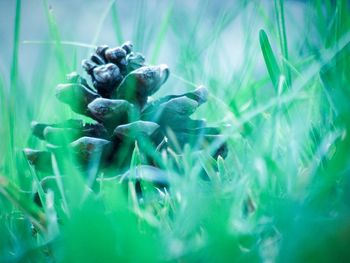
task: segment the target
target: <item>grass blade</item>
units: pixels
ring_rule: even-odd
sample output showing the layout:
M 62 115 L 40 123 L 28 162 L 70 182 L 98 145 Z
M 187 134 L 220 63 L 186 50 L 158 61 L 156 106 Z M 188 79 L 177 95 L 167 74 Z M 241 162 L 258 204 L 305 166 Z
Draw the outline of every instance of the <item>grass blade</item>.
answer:
M 53 11 L 49 6 L 47 0 L 43 0 L 44 2 L 44 7 L 48 22 L 49 30 L 52 40 L 55 44 L 55 48 L 56 58 L 58 62 L 60 70 L 61 75 L 62 79 L 68 71 L 68 65 L 65 56 L 60 36 L 58 27 L 54 16 Z
M 144 47 L 145 29 L 144 31 L 146 23 L 145 13 L 146 7 L 145 0 L 140 0 L 138 4 L 135 6 L 137 6 L 137 10 L 135 10 L 137 19 L 135 19 L 135 22 L 133 30 L 134 33 L 133 40 L 135 44 L 135 48 L 136 47 L 141 50 L 145 48 Z
M 114 27 L 115 34 L 117 42 L 120 44 L 124 42 L 123 34 L 122 31 L 119 17 L 117 9 L 117 5 L 115 1 L 111 10 L 112 14 L 112 19 Z
M 18 64 L 19 42 L 20 35 L 21 13 L 21 0 L 17 0 L 16 2 L 14 40 L 12 56 L 12 60 L 10 78 L 10 83 L 12 96 L 9 96 L 8 115 L 8 132 L 9 136 L 8 140 L 9 144 L 9 160 L 8 164 L 10 168 L 10 172 L 9 175 L 13 177 L 16 170 L 15 167 L 15 151 L 14 151 L 16 143 L 16 139 L 17 137 L 15 133 L 16 114 L 16 110 L 15 106 L 16 104 L 15 99 L 17 98 L 18 90 Z
M 132 206 L 135 212 L 139 213 L 140 211 L 136 190 L 136 176 L 137 178 L 136 171 L 137 167 L 139 167 L 141 163 L 141 156 L 138 145 L 137 141 L 135 141 L 135 146 L 134 150 L 132 154 L 130 165 L 130 178 L 128 182 L 128 184 L 129 202 L 133 205 Z
M 167 32 L 169 28 L 170 22 L 170 18 L 172 14 L 173 10 L 173 2 L 168 8 L 164 18 L 160 27 L 160 30 L 158 35 L 155 39 L 155 47 L 151 56 L 151 64 L 152 64 L 156 63 L 159 56 L 160 51 L 162 44 L 163 43 Z
M 93 49 L 97 47 L 94 45 L 79 42 L 71 41 L 61 41 L 60 44 L 63 45 L 71 46 L 75 47 L 86 48 Z M 26 44 L 32 44 L 49 45 L 54 45 L 57 43 L 54 41 L 50 41 L 32 40 L 25 40 L 21 43 Z
M 9 200 L 24 211 L 26 215 L 28 215 L 39 228 L 43 230 L 45 229 L 46 222 L 45 215 L 41 209 L 31 200 L 23 193 L 13 184 L 6 178 L 2 176 L 0 176 L 0 193 L 2 194 Z
M 291 86 L 291 73 L 289 68 L 286 62 L 284 62 L 289 60 L 288 51 L 285 22 L 283 0 L 275 0 L 275 8 L 277 23 L 280 46 L 282 52 L 282 56 L 286 59 L 282 61 L 284 74 L 286 77 L 287 86 Z
M 11 75 L 11 83 L 12 89 L 16 94 L 17 85 L 18 67 L 18 63 L 19 43 L 20 30 L 21 16 L 21 0 L 17 0 L 16 3 L 15 23 L 14 38 L 14 43 L 12 56 Z
M 10 135 L 9 128 L 9 122 L 8 117 L 9 119 L 9 114 L 7 114 L 7 109 L 9 108 L 8 101 L 8 97 L 3 80 L 3 78 L 0 74 L 0 122 L 4 124 L 0 129 L 0 135 L 3 140 L 8 142 L 10 141 L 9 136 Z M 7 155 L 7 148 L 10 144 L 1 144 L 0 147 L 0 163 L 5 163 L 3 164 L 9 163 L 6 161 Z
M 264 30 L 260 30 L 259 35 L 260 44 L 263 55 L 268 71 L 271 80 L 276 91 L 277 91 L 279 82 L 280 74 L 281 76 L 281 71 L 276 59 L 276 58 L 271 47 L 268 37 L 265 31 Z
M 105 10 L 102 14 L 100 19 L 98 23 L 97 29 L 96 31 L 93 39 L 91 45 L 96 46 L 100 33 L 101 33 L 104 22 L 105 21 L 115 2 L 115 0 L 111 0 L 107 6 Z

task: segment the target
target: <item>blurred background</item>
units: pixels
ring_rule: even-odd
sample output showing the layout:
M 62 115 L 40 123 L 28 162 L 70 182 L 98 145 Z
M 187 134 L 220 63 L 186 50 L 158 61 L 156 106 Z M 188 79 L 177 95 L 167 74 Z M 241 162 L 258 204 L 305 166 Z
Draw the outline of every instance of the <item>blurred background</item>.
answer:
M 270 23 L 269 19 L 274 19 L 273 6 L 273 1 L 240 1 L 236 0 L 214 1 L 188 1 L 184 0 L 176 1 L 150 1 L 136 0 L 132 1 L 80 0 L 71 1 L 61 0 L 31 0 L 22 2 L 21 18 L 19 64 L 22 79 L 27 86 L 37 77 L 34 65 L 42 63 L 42 66 L 51 65 L 50 60 L 55 59 L 46 51 L 53 48 L 54 44 L 48 44 L 53 38 L 48 21 L 47 7 L 56 19 L 59 37 L 63 41 L 80 43 L 89 45 L 106 44 L 111 46 L 118 45 L 121 41 L 130 40 L 134 42 L 136 50 L 142 51 L 149 60 L 153 58 L 153 62 L 166 63 L 174 70 L 180 69 L 187 69 L 187 77 L 192 81 L 205 82 L 204 76 L 208 76 L 207 72 L 220 68 L 216 74 L 228 81 L 235 72 L 241 72 L 247 60 L 248 49 L 253 50 L 259 50 L 258 35 L 258 30 L 267 26 L 266 21 Z M 11 62 L 15 14 L 15 0 L 0 0 L 0 7 L 0 71 L 7 81 Z M 285 6 L 286 25 L 288 33 L 288 40 L 291 46 L 301 46 L 303 42 L 303 30 L 305 22 L 303 13 L 307 10 L 303 1 L 286 1 Z M 78 61 L 89 53 L 89 49 L 85 47 L 74 47 L 68 45 L 64 47 L 69 62 L 74 54 Z M 200 61 L 202 75 L 198 77 L 198 70 L 191 69 L 191 65 L 182 63 L 184 58 Z M 262 56 L 257 51 L 255 72 L 264 71 Z M 159 43 L 154 42 L 158 35 L 163 33 L 161 47 L 157 54 L 151 54 Z M 300 48 L 290 52 L 301 52 Z M 115 25 L 120 24 L 120 31 Z M 264 29 L 269 31 L 272 27 Z M 190 48 L 196 47 L 197 51 Z

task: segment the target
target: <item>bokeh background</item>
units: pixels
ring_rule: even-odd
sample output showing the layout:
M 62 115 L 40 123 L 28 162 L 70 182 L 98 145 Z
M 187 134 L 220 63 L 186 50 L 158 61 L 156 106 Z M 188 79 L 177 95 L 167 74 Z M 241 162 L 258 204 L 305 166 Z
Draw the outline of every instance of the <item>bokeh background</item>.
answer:
M 268 31 L 266 20 L 270 23 L 269 19 L 274 19 L 273 6 L 273 1 L 242 1 L 234 0 L 212 1 L 185 0 L 173 1 L 145 1 L 141 0 L 125 1 L 116 1 L 111 5 L 111 1 L 105 0 L 50 0 L 46 2 L 39 0 L 22 1 L 22 8 L 19 63 L 21 76 L 30 90 L 30 82 L 39 77 L 35 73 L 35 65 L 42 63 L 50 66 L 49 60 L 56 59 L 52 56 L 48 57 L 47 49 L 52 49 L 53 45 L 36 42 L 52 41 L 50 34 L 46 6 L 50 9 L 56 19 L 61 40 L 87 44 L 106 44 L 111 46 L 120 44 L 120 40 L 132 40 L 135 44 L 135 49 L 143 52 L 149 60 L 152 55 L 152 50 L 156 47 L 155 38 L 164 31 L 163 41 L 156 61 L 166 63 L 174 70 L 188 68 L 188 77 L 199 82 L 206 82 L 204 76 L 208 76 L 207 71 L 217 70 L 216 74 L 227 80 L 236 72 L 241 72 L 247 60 L 247 49 L 259 50 L 258 35 L 259 29 L 263 28 Z M 0 69 L 7 82 L 12 54 L 14 25 L 15 1 L 11 0 L 0 0 L 0 7 Z M 293 43 L 299 43 L 300 49 L 289 52 L 300 52 L 303 43 L 304 13 L 307 9 L 304 1 L 286 1 L 285 6 L 286 25 L 288 32 L 288 40 L 291 46 L 297 46 Z M 200 63 L 202 75 L 191 76 L 191 65 L 181 64 L 183 56 L 191 56 Z M 90 52 L 88 48 L 74 48 L 65 45 L 65 51 L 72 56 L 77 56 L 77 61 Z M 256 51 L 256 66 L 254 70 L 258 73 L 264 69 L 262 55 Z M 115 28 L 116 16 L 120 25 L 121 33 Z M 162 26 L 167 19 L 171 20 L 164 30 Z M 191 50 L 191 46 L 196 47 L 202 47 L 202 50 Z

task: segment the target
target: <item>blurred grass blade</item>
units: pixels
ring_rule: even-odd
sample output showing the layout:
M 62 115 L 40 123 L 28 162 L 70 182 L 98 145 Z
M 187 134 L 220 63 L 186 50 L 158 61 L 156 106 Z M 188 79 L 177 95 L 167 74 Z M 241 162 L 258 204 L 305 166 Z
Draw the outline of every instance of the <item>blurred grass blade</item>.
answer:
M 218 17 L 217 21 L 212 29 L 208 31 L 208 35 L 199 47 L 197 48 L 196 55 L 197 56 L 206 51 L 210 45 L 217 41 L 220 36 L 227 27 L 230 26 L 233 21 L 238 15 L 239 14 L 241 9 L 235 4 L 237 3 L 233 3 L 232 6 L 229 7 L 222 12 Z M 242 3 L 242 4 L 241 8 L 245 8 L 245 7 L 247 3 Z
M 59 166 L 57 162 L 56 156 L 53 153 L 51 156 L 51 160 L 55 178 L 60 194 L 62 198 L 62 202 L 66 212 L 69 217 L 70 215 L 70 207 L 68 204 L 62 178 L 60 173 Z
M 96 45 L 98 41 L 99 36 L 102 30 L 103 25 L 106 19 L 114 4 L 116 0 L 111 0 L 102 14 L 97 24 L 98 25 L 93 39 L 91 45 L 96 46 Z
M 207 153 L 205 152 L 201 152 L 199 155 L 199 160 L 203 169 L 204 169 L 206 173 L 210 179 L 214 184 L 218 184 L 219 183 L 221 179 L 217 173 L 215 169 L 217 166 L 216 160 Z
M 143 41 L 144 43 L 145 34 L 146 22 L 145 13 L 146 7 L 145 0 L 140 0 L 136 6 L 136 10 L 133 11 L 136 13 L 136 19 L 134 19 L 135 22 L 133 30 L 134 34 L 133 38 L 135 46 L 139 48 L 137 49 L 143 50 L 144 48 Z
M 10 83 L 12 96 L 9 96 L 9 101 L 8 118 L 9 150 L 9 158 L 8 163 L 10 170 L 9 176 L 13 178 L 15 171 L 15 151 L 14 151 L 16 143 L 16 139 L 17 137 L 15 133 L 16 113 L 16 101 L 15 101 L 18 96 L 19 91 L 18 90 L 18 60 L 20 31 L 21 17 L 21 0 L 17 0 L 16 3 L 15 19 L 14 23 L 15 23 L 13 44 L 12 59 L 10 78 L 11 84 Z
M 217 166 L 219 175 L 221 179 L 221 180 L 226 179 L 228 178 L 227 174 L 227 170 L 225 166 L 225 162 L 223 158 L 219 155 L 217 159 Z
M 23 193 L 13 184 L 6 178 L 2 176 L 0 176 L 0 193 L 2 194 L 9 200 L 24 211 L 26 215 L 30 217 L 33 221 L 41 230 L 45 230 L 46 226 L 46 220 L 44 212 L 31 200 L 27 198 L 29 197 Z
M 17 92 L 17 88 L 18 70 L 18 60 L 19 46 L 20 40 L 19 42 L 20 33 L 21 13 L 21 0 L 17 0 L 16 3 L 15 25 L 14 34 L 14 41 L 12 57 L 11 74 L 11 86 L 12 90 L 15 94 L 16 96 Z
M 61 41 L 58 27 L 51 7 L 49 7 L 47 0 L 43 0 L 44 2 L 44 6 L 48 22 L 50 35 L 55 44 L 55 48 L 56 58 L 58 62 L 59 65 L 61 78 L 63 78 L 67 72 L 68 70 L 68 66 Z
M 134 150 L 132 154 L 130 165 L 131 176 L 132 180 L 135 180 L 136 176 L 135 171 L 136 173 L 136 168 L 141 165 L 141 154 L 138 145 L 137 141 L 135 141 L 135 145 Z
M 138 168 L 141 164 L 141 153 L 140 153 L 137 141 L 135 141 L 135 145 L 134 150 L 132 154 L 130 165 L 130 178 L 126 179 L 128 180 L 128 185 L 129 201 L 132 205 L 133 208 L 136 213 L 140 213 L 140 210 L 137 197 L 136 188 L 137 166 Z
M 170 24 L 170 18 L 173 12 L 173 3 L 171 3 L 168 8 L 160 26 L 160 30 L 158 35 L 155 39 L 155 46 L 152 53 L 150 62 L 152 64 L 156 63 L 159 56 L 160 51 Z
M 71 46 L 76 47 L 86 48 L 93 49 L 97 47 L 94 45 L 79 42 L 71 41 L 61 41 L 60 44 L 63 45 Z M 49 45 L 53 45 L 57 43 L 54 41 L 49 41 L 31 40 L 25 40 L 21 43 L 26 44 L 34 44 Z
M 0 74 L 0 122 L 3 123 L 2 130 L 2 134 L 1 134 L 3 142 L 10 142 L 11 130 L 10 122 L 9 120 L 10 116 L 10 112 L 7 110 L 11 108 L 10 107 L 7 93 L 5 89 L 5 85 L 3 81 L 3 78 Z M 2 164 L 6 164 L 4 168 L 7 169 L 7 166 L 11 164 L 10 160 L 9 160 L 12 155 L 12 149 L 8 149 L 11 147 L 11 143 L 2 143 L 0 146 L 0 163 Z
M 6 91 L 5 90 L 5 86 L 4 84 L 2 75 L 0 73 L 0 121 L 3 123 L 8 123 L 5 121 L 7 118 L 7 114 L 5 113 L 7 108 L 8 108 L 7 97 Z
M 284 74 L 286 77 L 287 86 L 291 86 L 291 74 L 290 69 L 288 65 L 285 61 L 285 60 L 288 61 L 289 60 L 288 49 L 286 31 L 284 13 L 284 3 L 283 5 L 284 0 L 275 0 L 275 8 L 277 23 L 279 40 L 280 46 L 284 60 L 282 60 Z
M 43 188 L 41 184 L 38 176 L 35 170 L 31 166 L 28 161 L 26 161 L 27 163 L 28 168 L 33 178 L 33 181 L 36 185 L 37 193 L 40 201 L 43 205 L 44 209 L 45 208 L 46 200 L 46 196 Z
M 279 80 L 281 74 L 281 70 L 280 69 L 275 56 L 272 49 L 267 35 L 265 31 L 264 30 L 260 30 L 259 35 L 260 44 L 263 55 L 268 71 L 271 80 L 277 92 Z
M 115 34 L 117 42 L 120 44 L 124 42 L 123 34 L 120 22 L 118 11 L 118 7 L 116 2 L 114 2 L 111 10 L 112 14 L 112 18 Z

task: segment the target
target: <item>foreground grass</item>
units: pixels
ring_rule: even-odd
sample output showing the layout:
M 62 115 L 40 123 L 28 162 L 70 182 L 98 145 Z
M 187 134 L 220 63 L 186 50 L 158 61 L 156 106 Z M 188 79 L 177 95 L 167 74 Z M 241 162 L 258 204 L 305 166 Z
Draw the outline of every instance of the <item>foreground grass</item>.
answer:
M 187 27 L 179 26 L 174 6 L 169 5 L 162 22 L 153 34 L 147 35 L 147 18 L 140 8 L 135 28 L 135 46 L 149 51 L 153 62 L 167 62 L 158 60 L 168 32 L 174 32 L 179 45 L 178 66 L 174 66 L 171 82 L 163 88 L 166 94 L 168 85 L 181 85 L 190 90 L 200 83 L 206 84 L 211 93 L 208 105 L 202 108 L 197 115 L 222 125 L 222 131 L 227 137 L 230 152 L 226 159 L 213 160 L 205 156 L 196 164 L 190 149 L 177 158 L 184 170 L 174 173 L 169 162 L 167 169 L 172 175 L 170 188 L 161 194 L 148 186 L 143 202 L 135 197 L 133 184 L 129 184 L 127 192 L 117 181 L 100 178 L 97 192 L 88 191 L 83 176 L 72 167 L 70 175 L 55 174 L 57 180 L 61 180 L 60 189 L 44 193 L 39 183 L 43 175 L 35 173 L 22 156 L 21 148 L 40 144 L 30 136 L 30 120 L 45 119 L 52 121 L 74 116 L 55 102 L 51 87 L 62 81 L 65 74 L 79 65 L 80 58 L 75 57 L 73 62 L 60 35 L 53 13 L 46 7 L 52 45 L 45 52 L 55 55 L 57 64 L 40 66 L 37 74 L 47 75 L 46 68 L 56 68 L 50 79 L 32 84 L 39 89 L 29 96 L 18 69 L 21 14 L 18 0 L 15 21 L 13 59 L 9 83 L 0 79 L 1 134 L 0 171 L 0 258 L 0 262 L 119 262 L 341 262 L 347 262 L 350 256 L 346 246 L 350 241 L 350 179 L 349 175 L 350 141 L 350 105 L 349 101 L 350 73 L 349 59 L 350 53 L 349 7 L 345 1 L 308 1 L 304 28 L 300 28 L 300 39 L 295 46 L 290 46 L 284 20 L 288 12 L 283 6 L 283 1 L 275 0 L 270 18 L 269 9 L 258 1 L 223 10 L 212 28 L 202 36 L 195 37 L 208 5 L 199 4 L 202 9 L 188 23 Z M 228 77 L 220 54 L 225 28 L 230 25 L 245 8 L 252 8 L 253 14 L 262 17 L 265 27 L 254 37 L 248 20 L 246 28 L 245 64 Z M 123 41 L 123 34 L 115 7 L 111 1 L 100 21 L 101 26 L 106 15 L 111 15 L 115 24 L 117 41 Z M 266 70 L 258 78 L 255 69 L 257 57 L 264 59 Z M 39 209 L 32 200 L 33 194 L 37 189 L 45 205 Z M 200 165 L 204 167 L 210 176 L 210 180 L 202 180 L 198 173 Z M 70 49 L 87 50 L 84 46 L 72 45 Z M 98 31 L 92 41 L 92 45 L 98 43 Z M 153 38 L 155 45 L 146 44 L 148 38 Z M 194 16 L 184 10 L 182 16 Z

